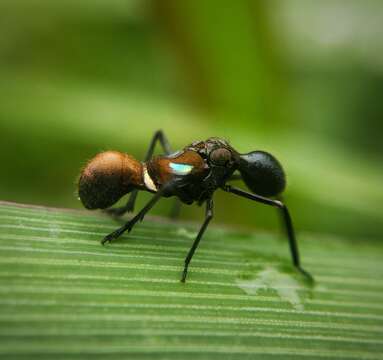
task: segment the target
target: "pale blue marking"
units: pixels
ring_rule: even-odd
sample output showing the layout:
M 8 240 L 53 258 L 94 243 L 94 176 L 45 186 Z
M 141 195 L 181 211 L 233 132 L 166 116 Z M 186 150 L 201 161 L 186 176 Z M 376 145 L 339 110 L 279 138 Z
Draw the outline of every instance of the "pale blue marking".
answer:
M 186 175 L 190 173 L 194 167 L 191 165 L 179 163 L 172 163 L 171 161 L 169 165 L 172 170 L 174 174 L 179 175 Z

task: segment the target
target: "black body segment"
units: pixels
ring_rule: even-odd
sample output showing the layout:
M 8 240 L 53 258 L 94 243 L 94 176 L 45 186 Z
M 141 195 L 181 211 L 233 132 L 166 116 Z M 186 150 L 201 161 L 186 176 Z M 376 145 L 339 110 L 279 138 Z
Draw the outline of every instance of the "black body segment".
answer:
M 278 208 L 282 217 L 289 242 L 293 265 L 312 282 L 312 276 L 302 268 L 296 239 L 290 214 L 285 204 L 278 200 L 267 198 L 279 194 L 285 189 L 286 183 L 284 170 L 276 158 L 265 151 L 255 151 L 245 154 L 239 154 L 225 140 L 218 138 L 210 138 L 205 141 L 197 141 L 187 146 L 183 150 L 172 153 L 169 143 L 162 131 L 157 131 L 152 138 L 144 163 L 140 163 L 129 155 L 117 152 L 107 152 L 96 155 L 82 171 L 79 182 L 79 196 L 85 207 L 90 209 L 111 207 L 122 195 L 132 192 L 126 205 L 121 208 L 105 210 L 116 217 L 133 210 L 139 189 L 148 191 L 154 194 L 145 206 L 130 220 L 102 240 L 102 245 L 119 237 L 126 231 L 130 232 L 137 222 L 142 221 L 147 212 L 157 203 L 160 198 L 175 196 L 178 200 L 172 213 L 178 214 L 180 202 L 191 204 L 195 202 L 199 205 L 206 204 L 205 219 L 187 255 L 181 279 L 185 283 L 189 265 L 204 233 L 213 216 L 213 194 L 219 189 L 258 202 Z M 251 191 L 250 193 L 226 184 L 232 180 L 242 180 Z M 166 154 L 153 157 L 155 146 L 158 141 Z
M 281 193 L 284 189 L 286 185 L 285 175 L 282 167 L 275 157 L 268 153 L 263 151 L 254 151 L 240 156 L 241 159 L 239 169 L 242 175 L 243 180 L 249 189 L 255 193 L 264 196 L 275 196 Z

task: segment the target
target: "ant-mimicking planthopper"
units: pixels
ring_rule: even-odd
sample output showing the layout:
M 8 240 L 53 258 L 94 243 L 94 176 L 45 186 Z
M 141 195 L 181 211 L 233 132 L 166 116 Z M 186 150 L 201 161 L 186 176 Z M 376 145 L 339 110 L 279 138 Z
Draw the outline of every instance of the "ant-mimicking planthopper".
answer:
M 313 280 L 310 274 L 303 269 L 300 264 L 298 248 L 290 215 L 286 205 L 279 200 L 268 198 L 279 195 L 284 189 L 286 184 L 285 175 L 281 164 L 269 153 L 262 151 L 253 151 L 246 154 L 240 154 L 231 147 L 226 140 L 218 138 L 210 138 L 205 141 L 197 141 L 187 146 L 183 150 L 172 153 L 168 141 L 161 130 L 154 134 L 144 161 L 140 162 L 125 153 L 114 151 L 101 152 L 88 162 L 81 172 L 78 187 L 79 197 L 86 209 L 107 209 L 106 212 L 115 216 L 120 216 L 129 211 L 133 211 L 138 191 L 145 190 L 155 194 L 147 204 L 131 219 L 115 231 L 106 236 L 102 241 L 102 245 L 119 237 L 126 231 L 130 232 L 136 223 L 142 220 L 147 213 L 161 197 L 167 197 L 176 196 L 182 203 L 191 204 L 196 201 L 199 205 L 206 203 L 206 212 L 205 219 L 187 255 L 181 280 L 185 282 L 189 264 L 205 230 L 213 216 L 213 194 L 219 188 L 227 192 L 255 201 L 278 208 L 282 214 L 289 242 L 293 265 L 311 281 Z M 227 184 L 229 180 L 241 178 L 251 191 L 250 193 Z M 127 193 L 131 193 L 127 204 L 120 208 L 109 208 Z M 153 157 L 154 149 L 158 140 L 166 155 Z M 239 171 L 240 175 L 235 175 L 234 171 Z

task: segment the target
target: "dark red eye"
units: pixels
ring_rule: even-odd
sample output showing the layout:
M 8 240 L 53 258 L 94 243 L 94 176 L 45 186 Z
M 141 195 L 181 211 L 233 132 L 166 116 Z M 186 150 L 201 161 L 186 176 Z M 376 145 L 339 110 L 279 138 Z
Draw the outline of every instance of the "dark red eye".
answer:
M 215 165 L 224 166 L 228 164 L 232 159 L 232 156 L 230 151 L 224 148 L 220 148 L 215 150 L 210 154 L 210 159 Z

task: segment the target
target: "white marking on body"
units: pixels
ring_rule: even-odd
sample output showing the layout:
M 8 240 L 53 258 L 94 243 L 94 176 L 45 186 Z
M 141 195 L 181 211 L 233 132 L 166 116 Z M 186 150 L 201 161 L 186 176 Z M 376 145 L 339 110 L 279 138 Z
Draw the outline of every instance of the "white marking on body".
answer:
M 144 183 L 147 189 L 157 192 L 157 188 L 154 183 L 151 177 L 148 172 L 146 165 L 143 165 L 143 177 Z
M 193 167 L 192 165 L 180 163 L 176 163 L 170 162 L 169 166 L 172 170 L 173 173 L 177 175 L 186 175 L 190 173 L 192 171 Z

